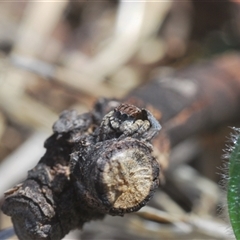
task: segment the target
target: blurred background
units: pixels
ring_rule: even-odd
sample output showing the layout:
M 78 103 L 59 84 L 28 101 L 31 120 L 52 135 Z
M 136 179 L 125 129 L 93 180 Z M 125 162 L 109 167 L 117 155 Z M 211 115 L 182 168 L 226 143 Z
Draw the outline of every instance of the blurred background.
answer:
M 137 1 L 106 0 L 96 1 L 0 1 L 0 204 L 3 202 L 3 192 L 25 178 L 28 170 L 35 166 L 44 153 L 43 142 L 51 133 L 51 126 L 57 119 L 59 113 L 65 109 L 77 109 L 79 113 L 87 112 L 100 96 L 108 97 L 123 98 L 139 86 L 150 84 L 152 80 L 205 60 L 209 60 L 220 55 L 232 53 L 238 56 L 240 47 L 240 4 L 238 0 L 226 1 L 209 1 L 205 2 L 196 0 L 182 1 Z M 177 167 L 170 166 L 166 176 L 166 184 L 157 192 L 149 205 L 136 214 L 129 214 L 124 217 L 107 217 L 102 221 L 92 222 L 86 225 L 82 231 L 73 231 L 65 239 L 223 239 L 231 239 L 231 231 L 226 214 L 224 192 L 218 185 L 220 179 L 222 155 L 229 129 L 224 126 L 179 143 L 171 152 L 170 159 L 178 162 Z M 0 229 L 11 227 L 11 219 L 0 213 Z

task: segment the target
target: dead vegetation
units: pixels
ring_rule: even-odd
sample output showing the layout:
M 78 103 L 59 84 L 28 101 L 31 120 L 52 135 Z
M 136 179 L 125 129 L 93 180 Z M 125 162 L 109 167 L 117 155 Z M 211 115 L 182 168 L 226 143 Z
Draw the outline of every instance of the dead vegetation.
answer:
M 239 50 L 240 43 L 239 20 L 240 4 L 236 1 L 208 2 L 191 1 L 185 2 L 167 1 L 163 2 L 147 1 L 108 1 L 16 2 L 0 2 L 0 9 L 0 168 L 0 195 L 3 202 L 3 192 L 25 178 L 28 170 L 34 167 L 44 153 L 43 142 L 51 133 L 52 124 L 57 120 L 59 113 L 65 109 L 75 109 L 80 113 L 88 111 L 99 96 L 119 98 L 139 97 L 143 102 L 148 102 L 158 108 L 163 126 L 170 139 L 172 147 L 164 184 L 156 193 L 148 206 L 133 214 L 127 214 L 124 218 L 107 216 L 103 221 L 91 222 L 85 225 L 82 231 L 71 232 L 65 239 L 224 239 L 228 240 L 232 237 L 226 213 L 224 192 L 218 183 L 220 178 L 223 149 L 232 123 L 236 126 L 239 122 L 237 111 L 240 105 Z M 12 226 L 9 218 L 0 213 L 0 230 Z M 203 60 L 209 60 L 201 65 L 191 65 Z

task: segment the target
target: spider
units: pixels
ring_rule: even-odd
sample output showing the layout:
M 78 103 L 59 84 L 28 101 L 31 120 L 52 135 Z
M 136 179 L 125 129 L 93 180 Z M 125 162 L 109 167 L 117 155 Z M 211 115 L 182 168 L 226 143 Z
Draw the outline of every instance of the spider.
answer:
M 137 138 L 142 138 L 148 141 L 152 139 L 160 130 L 161 126 L 157 120 L 153 116 L 150 112 L 145 109 L 141 109 L 133 105 L 123 103 L 110 112 L 106 115 L 105 115 L 103 119 L 100 127 L 101 131 L 101 136 L 102 140 L 108 139 L 111 135 L 119 136 L 119 139 L 130 136 Z

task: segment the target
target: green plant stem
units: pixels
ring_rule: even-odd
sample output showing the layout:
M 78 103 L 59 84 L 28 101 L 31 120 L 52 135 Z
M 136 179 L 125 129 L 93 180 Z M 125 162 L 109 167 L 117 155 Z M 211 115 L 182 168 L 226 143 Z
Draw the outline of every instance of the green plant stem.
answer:
M 229 214 L 230 219 L 235 236 L 237 240 L 240 240 L 240 130 L 236 129 L 237 130 L 237 134 L 234 138 L 234 146 L 230 149 L 231 151 L 229 159 L 229 177 L 227 193 L 228 208 Z

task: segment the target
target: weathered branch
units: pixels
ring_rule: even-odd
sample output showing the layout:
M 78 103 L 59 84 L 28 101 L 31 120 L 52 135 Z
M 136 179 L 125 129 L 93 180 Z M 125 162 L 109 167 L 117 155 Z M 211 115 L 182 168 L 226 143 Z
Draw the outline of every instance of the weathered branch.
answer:
M 86 221 L 103 218 L 105 214 L 120 215 L 138 210 L 146 204 L 159 184 L 160 163 L 156 159 L 153 152 L 153 148 L 150 142 L 161 128 L 158 122 L 149 111 L 127 104 L 121 104 L 117 101 L 101 99 L 96 105 L 94 111 L 79 116 L 75 111 L 66 111 L 61 114 L 60 118 L 53 126 L 54 133 L 45 143 L 46 152 L 36 167 L 28 172 L 28 177 L 23 183 L 8 191 L 2 209 L 5 214 L 11 216 L 16 233 L 20 239 L 62 239 L 71 229 L 81 228 Z
M 220 57 L 219 56 L 214 59 L 193 65 L 181 70 L 179 70 L 168 76 L 158 78 L 146 85 L 131 92 L 128 97 L 136 97 L 147 103 L 151 104 L 162 113 L 162 122 L 163 128 L 169 136 L 172 147 L 173 146 L 190 136 L 197 134 L 202 131 L 216 127 L 226 123 L 239 120 L 239 116 L 238 112 L 240 105 L 240 81 L 239 74 L 240 54 L 226 54 Z

